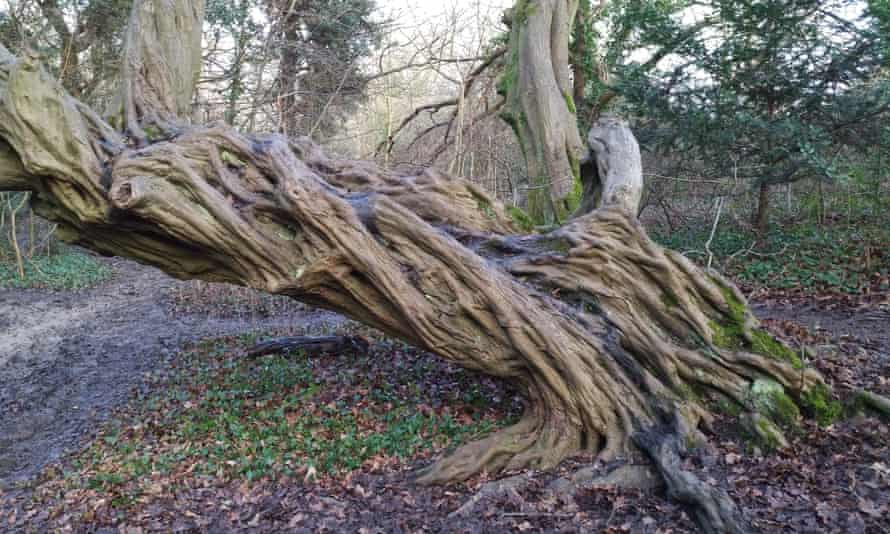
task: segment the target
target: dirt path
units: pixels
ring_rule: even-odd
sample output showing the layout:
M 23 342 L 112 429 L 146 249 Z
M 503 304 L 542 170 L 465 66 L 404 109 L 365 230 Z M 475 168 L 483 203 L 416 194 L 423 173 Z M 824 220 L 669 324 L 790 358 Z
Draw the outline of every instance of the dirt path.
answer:
M 181 283 L 157 271 L 131 262 L 116 259 L 108 261 L 116 273 L 113 278 L 99 287 L 81 292 L 57 292 L 33 290 L 0 290 L 0 457 L 0 489 L 35 476 L 47 464 L 90 437 L 97 424 L 125 402 L 131 391 L 141 385 L 147 373 L 163 368 L 168 358 L 185 342 L 202 338 L 257 330 L 282 329 L 295 326 L 313 328 L 341 322 L 342 318 L 332 313 L 313 311 L 297 312 L 278 317 L 221 319 L 200 315 L 179 315 L 170 312 L 170 293 Z
M 866 349 L 875 351 L 890 359 L 890 310 L 876 309 L 858 311 L 845 309 L 827 310 L 811 306 L 770 306 L 754 303 L 752 309 L 759 319 L 781 319 L 793 321 L 813 331 L 824 330 L 837 340 L 846 337 L 855 339 Z

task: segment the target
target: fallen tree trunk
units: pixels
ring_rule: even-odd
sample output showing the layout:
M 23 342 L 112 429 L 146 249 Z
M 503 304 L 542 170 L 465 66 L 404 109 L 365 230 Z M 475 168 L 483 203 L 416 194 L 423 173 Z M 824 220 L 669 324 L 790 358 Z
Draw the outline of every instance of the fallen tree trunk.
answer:
M 685 258 L 650 241 L 623 194 L 550 234 L 519 236 L 501 206 L 471 184 L 428 170 L 416 175 L 394 175 L 367 163 L 331 159 L 306 140 L 290 140 L 278 135 L 246 136 L 224 125 L 204 127 L 165 124 L 163 139 L 126 138 L 69 95 L 30 57 L 15 58 L 0 46 L 0 137 L 12 150 L 0 150 L 0 189 L 31 189 L 35 212 L 58 224 L 61 237 L 104 254 L 124 256 L 158 267 L 173 276 L 239 284 L 333 310 L 471 369 L 510 381 L 528 402 L 520 422 L 461 448 L 431 466 L 419 479 L 425 483 L 460 481 L 483 471 L 552 467 L 577 452 L 592 452 L 607 460 L 642 448 L 659 459 L 669 476 L 673 460 L 649 440 L 638 440 L 666 424 L 667 413 L 685 439 L 710 419 L 708 398 L 719 398 L 780 420 L 770 406 L 794 406 L 826 388 L 819 374 L 803 366 L 797 355 L 761 329 L 736 288 L 717 274 L 696 268 Z
M 285 353 L 298 351 L 307 355 L 340 353 L 347 351 L 368 351 L 369 345 L 366 340 L 357 336 L 298 336 L 279 338 L 260 343 L 247 350 L 246 357 L 251 359 L 266 355 L 278 353 Z

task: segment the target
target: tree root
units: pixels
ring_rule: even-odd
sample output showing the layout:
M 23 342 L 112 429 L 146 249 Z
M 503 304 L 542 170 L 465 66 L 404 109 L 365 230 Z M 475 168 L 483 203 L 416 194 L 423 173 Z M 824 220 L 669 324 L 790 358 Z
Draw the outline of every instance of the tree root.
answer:
M 300 351 L 310 354 L 316 354 L 335 353 L 345 351 L 367 351 L 369 347 L 368 341 L 358 336 L 299 336 L 297 337 L 283 337 L 257 344 L 247 351 L 247 358 L 252 359 L 265 355 L 295 351 Z
M 784 434 L 773 421 L 757 412 L 744 413 L 740 418 L 740 421 L 743 426 L 751 435 L 755 436 L 767 449 L 784 448 L 790 445 Z
M 566 424 L 559 424 L 549 420 L 544 420 L 536 415 L 526 415 L 516 424 L 498 431 L 488 437 L 463 445 L 449 455 L 443 457 L 427 468 L 419 470 L 416 476 L 416 482 L 422 485 L 442 484 L 463 481 L 480 473 L 496 473 L 506 470 L 516 470 L 526 468 L 545 470 L 554 467 L 564 459 L 580 452 L 580 431 Z
M 635 433 L 632 437 L 637 446 L 648 454 L 664 478 L 667 485 L 667 493 L 669 497 L 690 506 L 693 510 L 695 519 L 703 531 L 709 533 L 720 533 L 741 534 L 750 531 L 750 527 L 731 498 L 724 490 L 709 485 L 689 471 L 682 469 L 681 453 L 686 450 L 685 442 L 686 433 L 681 430 L 679 422 L 675 416 L 672 423 L 655 427 Z
M 631 489 L 653 490 L 664 486 L 664 480 L 653 470 L 651 465 L 645 464 L 644 465 L 627 463 L 605 472 L 600 467 L 590 466 L 579 469 L 567 477 L 556 479 L 548 485 L 547 492 L 554 497 L 564 500 L 580 490 L 606 486 Z

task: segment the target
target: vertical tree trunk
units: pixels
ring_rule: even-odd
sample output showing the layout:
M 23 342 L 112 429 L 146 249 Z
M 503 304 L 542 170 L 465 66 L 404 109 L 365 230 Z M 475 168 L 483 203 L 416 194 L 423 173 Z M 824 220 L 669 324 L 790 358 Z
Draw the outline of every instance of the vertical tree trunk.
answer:
M 770 195 L 770 187 L 768 183 L 762 182 L 759 187 L 758 200 L 755 213 L 755 226 L 757 233 L 761 236 L 765 236 L 769 229 Z
M 574 23 L 574 30 L 572 34 L 571 61 L 573 77 L 573 100 L 577 114 L 583 115 L 582 111 L 586 106 L 585 92 L 588 80 L 587 75 L 588 68 L 593 59 L 591 56 L 594 52 L 590 46 L 588 31 L 592 16 L 590 0 L 579 0 L 577 12 Z
M 155 137 L 163 137 L 172 124 L 183 121 L 190 113 L 192 98 L 201 67 L 201 44 L 204 15 L 204 0 L 137 0 L 134 4 L 126 33 L 118 92 L 107 114 L 110 123 L 143 144 Z
M 298 105 L 298 76 L 300 69 L 300 58 L 298 43 L 302 36 L 300 28 L 291 13 L 286 13 L 281 16 L 285 19 L 282 23 L 284 27 L 279 64 L 278 83 L 279 131 L 284 134 L 292 136 L 297 135 L 299 122 Z
M 237 57 L 233 67 L 232 65 L 231 84 L 227 101 L 227 107 L 225 115 L 226 122 L 234 126 L 238 116 L 239 106 L 243 93 L 244 86 L 243 75 L 243 63 L 246 52 L 245 49 L 247 45 L 248 37 L 243 27 L 241 29 L 237 41 L 235 52 Z
M 587 155 L 587 149 L 579 134 L 569 72 L 569 40 L 579 0 L 519 0 L 504 17 L 510 28 L 510 40 L 506 70 L 499 84 L 499 90 L 507 99 L 501 116 L 512 127 L 518 138 L 526 160 L 529 178 L 527 208 L 533 219 L 545 224 L 553 224 L 565 219 L 577 204 L 580 193 L 580 165 Z
M 80 97 L 80 87 L 79 54 L 80 50 L 66 21 L 65 16 L 57 0 L 39 0 L 39 4 L 42 14 L 49 22 L 60 38 L 61 50 L 60 78 L 63 84 L 74 97 Z

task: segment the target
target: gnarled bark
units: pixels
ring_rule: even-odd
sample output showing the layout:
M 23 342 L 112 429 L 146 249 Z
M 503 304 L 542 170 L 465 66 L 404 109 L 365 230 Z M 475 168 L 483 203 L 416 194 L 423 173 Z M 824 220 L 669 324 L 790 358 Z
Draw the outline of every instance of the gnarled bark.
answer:
M 335 310 L 474 370 L 511 380 L 530 402 L 520 423 L 462 449 L 432 468 L 425 481 L 458 480 L 485 469 L 548 467 L 579 451 L 595 451 L 608 458 L 631 450 L 634 432 L 660 423 L 656 406 L 668 406 L 694 428 L 709 412 L 693 390 L 711 390 L 748 407 L 752 381 L 769 378 L 795 397 L 823 380 L 815 373 L 760 349 L 763 334 L 738 291 L 714 273 L 704 273 L 681 256 L 655 245 L 625 208 L 607 205 L 548 235 L 516 236 L 499 205 L 468 183 L 429 171 L 419 175 L 393 175 L 365 163 L 329 159 L 307 140 L 290 141 L 280 136 L 244 136 L 223 125 L 183 129 L 178 136 L 140 148 L 127 146 L 113 129 L 71 98 L 30 58 L 6 61 L 0 69 L 0 137 L 11 146 L 23 165 L 38 213 L 58 223 L 66 239 L 106 254 L 124 255 L 158 267 L 175 276 L 241 284 Z M 0 188 L 22 187 L 22 177 L 0 181 Z
M 528 400 L 520 422 L 460 449 L 431 466 L 419 479 L 427 483 L 462 480 L 482 471 L 552 467 L 568 456 L 587 451 L 608 459 L 640 448 L 648 452 L 677 489 L 702 506 L 705 521 L 730 521 L 720 494 L 705 490 L 677 468 L 673 453 L 650 439 L 669 422 L 675 436 L 694 437 L 700 424 L 709 421 L 707 395 L 715 395 L 753 411 L 764 411 L 763 393 L 792 403 L 825 388 L 821 377 L 760 328 L 736 288 L 716 274 L 695 268 L 686 258 L 653 244 L 634 217 L 635 177 L 616 164 L 599 172 L 605 190 L 595 210 L 548 234 L 520 236 L 500 205 L 470 183 L 428 169 L 417 175 L 388 173 L 368 163 L 331 159 L 308 140 L 272 135 L 246 136 L 223 124 L 192 127 L 169 122 L 160 114 L 132 114 L 128 131 L 159 123 L 163 137 L 124 136 L 72 97 L 30 57 L 14 58 L 0 45 L 0 142 L 0 183 L 0 189 L 30 189 L 35 212 L 59 224 L 59 236 L 105 254 L 125 256 L 157 267 L 174 276 L 240 284 L 334 310 L 463 366 L 510 381 Z

